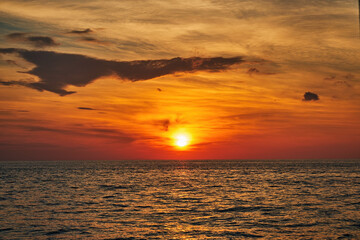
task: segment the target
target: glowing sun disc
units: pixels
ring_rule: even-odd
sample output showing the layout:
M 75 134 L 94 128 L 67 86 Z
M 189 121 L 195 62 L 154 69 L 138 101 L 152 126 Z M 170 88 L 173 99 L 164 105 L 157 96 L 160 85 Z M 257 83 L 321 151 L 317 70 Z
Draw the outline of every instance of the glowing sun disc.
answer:
M 178 147 L 184 147 L 188 145 L 189 145 L 190 140 L 188 136 L 184 134 L 179 134 L 175 136 L 175 142 L 174 144 Z

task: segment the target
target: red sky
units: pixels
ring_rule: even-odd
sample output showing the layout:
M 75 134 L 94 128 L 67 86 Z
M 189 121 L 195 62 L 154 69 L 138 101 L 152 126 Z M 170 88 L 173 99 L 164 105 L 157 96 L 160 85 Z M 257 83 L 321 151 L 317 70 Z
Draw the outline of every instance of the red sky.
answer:
M 106 1 L 94 0 L 76 4 L 71 1 L 39 1 L 3 0 L 0 4 L 0 45 L 0 152 L 1 160 L 84 160 L 159 159 L 345 159 L 360 158 L 360 52 L 357 2 L 321 0 L 311 1 L 245 0 L 223 1 L 198 0 L 194 1 Z M 186 147 L 176 147 L 179 135 L 185 135 Z

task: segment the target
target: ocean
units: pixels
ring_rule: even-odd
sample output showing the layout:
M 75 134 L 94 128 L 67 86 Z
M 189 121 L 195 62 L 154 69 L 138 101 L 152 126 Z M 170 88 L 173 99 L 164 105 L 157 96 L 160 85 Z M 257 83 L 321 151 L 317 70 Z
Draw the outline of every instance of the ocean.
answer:
M 0 162 L 0 239 L 242 239 L 360 239 L 360 161 L 224 161 L 162 161 L 114 161 Z

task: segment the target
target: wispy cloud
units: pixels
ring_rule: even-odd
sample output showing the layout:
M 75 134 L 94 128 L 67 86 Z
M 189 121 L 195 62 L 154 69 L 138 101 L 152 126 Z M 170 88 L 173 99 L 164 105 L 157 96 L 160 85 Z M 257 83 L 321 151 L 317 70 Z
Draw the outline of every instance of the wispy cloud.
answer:
M 84 37 L 80 38 L 80 40 L 86 42 L 96 44 L 103 45 L 107 45 L 111 43 L 108 42 L 99 40 L 99 39 L 92 37 Z
M 40 125 L 34 124 L 30 124 L 30 122 L 24 119 L 20 119 L 15 125 L 12 121 L 1 119 L 5 121 L 0 121 L 0 126 L 9 129 L 22 129 L 26 131 L 33 132 L 48 132 L 66 135 L 85 137 L 90 137 L 108 139 L 114 140 L 117 142 L 122 142 L 127 143 L 135 141 L 136 137 L 133 136 L 126 133 L 121 130 L 112 128 L 84 127 L 80 128 L 68 127 L 51 126 L 44 124 Z
M 94 110 L 95 110 L 95 109 L 87 107 L 78 107 L 79 110 L 91 110 L 89 111 Z
M 59 45 L 60 44 L 56 43 L 54 39 L 50 37 L 46 36 L 35 36 L 29 35 L 26 33 L 12 33 L 10 34 L 6 35 L 7 39 L 14 41 L 18 41 L 27 43 L 35 47 L 41 48 L 55 46 Z
M 73 30 L 68 33 L 77 34 L 84 34 L 91 33 L 94 31 L 89 28 L 82 30 Z

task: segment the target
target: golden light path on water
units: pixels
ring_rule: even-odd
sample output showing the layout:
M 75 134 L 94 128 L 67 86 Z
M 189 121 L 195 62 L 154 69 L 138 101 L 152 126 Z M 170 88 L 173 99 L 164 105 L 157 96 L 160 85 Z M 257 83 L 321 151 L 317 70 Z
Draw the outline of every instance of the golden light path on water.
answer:
M 333 239 L 359 239 L 360 165 L 358 161 L 229 161 L 225 160 L 193 161 L 163 161 L 85 161 L 0 162 L 0 179 L 3 183 L 2 188 L 0 215 L 1 238 L 6 239 L 164 239 Z

